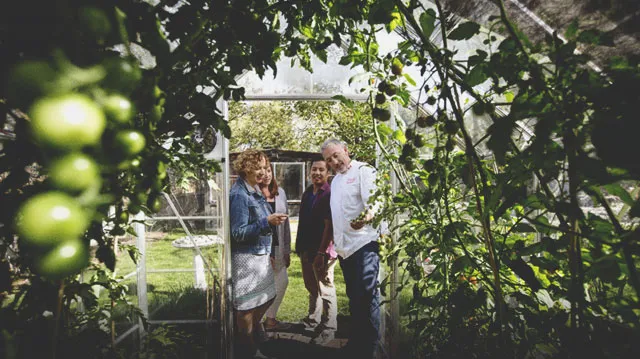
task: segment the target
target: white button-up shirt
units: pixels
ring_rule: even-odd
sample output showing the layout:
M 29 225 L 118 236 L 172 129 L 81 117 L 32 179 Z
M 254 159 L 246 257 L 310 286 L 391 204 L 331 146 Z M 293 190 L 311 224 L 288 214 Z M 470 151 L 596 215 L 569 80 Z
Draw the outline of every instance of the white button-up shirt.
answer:
M 362 229 L 354 230 L 349 223 L 365 211 L 369 198 L 375 190 L 375 182 L 376 174 L 375 169 L 363 162 L 352 160 L 349 169 L 344 174 L 338 173 L 331 182 L 331 196 L 330 203 L 332 215 L 335 251 L 343 258 L 347 258 L 365 245 L 372 241 L 378 241 L 378 231 L 368 223 Z

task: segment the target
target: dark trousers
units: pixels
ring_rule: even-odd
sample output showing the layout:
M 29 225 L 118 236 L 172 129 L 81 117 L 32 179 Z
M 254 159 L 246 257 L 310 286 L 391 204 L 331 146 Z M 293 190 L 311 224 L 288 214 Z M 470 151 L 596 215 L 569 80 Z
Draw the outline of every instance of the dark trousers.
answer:
M 377 242 L 370 242 L 346 259 L 339 258 L 346 286 L 346 292 L 349 299 L 350 317 L 350 332 L 346 349 L 347 357 L 356 358 L 373 358 L 380 335 L 380 298 L 378 286 L 379 258 L 378 254 L 379 246 Z

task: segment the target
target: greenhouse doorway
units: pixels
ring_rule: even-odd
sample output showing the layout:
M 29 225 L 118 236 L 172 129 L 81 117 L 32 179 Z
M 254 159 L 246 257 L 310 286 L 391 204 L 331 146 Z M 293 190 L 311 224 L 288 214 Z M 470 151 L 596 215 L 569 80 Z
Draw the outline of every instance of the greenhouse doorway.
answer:
M 300 263 L 296 255 L 292 254 L 291 259 L 292 263 L 289 272 L 289 285 L 278 314 L 278 319 L 292 325 L 288 330 L 270 333 L 275 340 L 267 343 L 265 354 L 277 358 L 279 353 L 285 357 L 296 355 L 314 356 L 318 350 L 329 355 L 346 343 L 346 334 L 349 329 L 349 309 L 341 269 L 337 264 L 335 271 L 335 280 L 338 297 L 338 330 L 335 338 L 326 348 L 309 345 L 310 338 L 299 321 L 306 313 L 308 300 L 299 269 Z M 238 141 L 223 139 L 229 152 L 225 157 L 224 168 L 228 181 L 223 192 L 227 193 L 235 177 L 231 168 L 233 160 L 242 149 L 253 148 L 264 150 L 270 159 L 277 178 L 287 186 L 293 194 L 287 193 L 292 223 L 292 242 L 294 242 L 297 229 L 297 216 L 301 195 L 305 188 L 312 156 L 318 154 L 320 145 L 326 138 L 337 137 L 346 141 L 350 148 L 357 148 L 365 134 L 359 131 L 360 138 L 347 138 L 343 135 L 326 131 L 321 133 L 320 138 L 310 148 L 295 147 L 296 151 L 285 148 L 269 148 L 258 141 L 243 145 Z M 298 107 L 308 107 L 309 102 L 318 106 L 332 106 L 339 108 L 345 105 L 338 101 L 338 96 L 306 94 L 308 95 L 247 95 L 242 103 L 249 106 L 279 103 L 307 104 Z M 393 316 L 390 309 L 395 303 L 388 304 L 383 307 L 381 319 L 383 336 L 380 342 L 379 358 L 388 358 L 387 348 L 385 323 Z M 348 95 L 345 99 L 361 106 L 363 114 L 356 115 L 362 117 L 363 125 L 371 129 L 369 108 L 366 102 L 367 97 L 362 95 Z M 367 150 L 359 150 L 360 154 L 354 157 L 374 165 L 378 162 L 373 133 L 369 137 L 371 148 Z M 234 103 L 225 103 L 224 108 L 225 118 L 229 121 L 234 135 L 238 133 L 233 126 L 234 116 L 238 111 L 230 110 Z M 380 282 L 393 269 L 381 265 Z M 226 266 L 226 283 L 231 283 L 230 267 Z M 233 318 L 232 304 L 228 302 L 228 317 Z M 226 328 L 229 338 L 233 338 L 233 327 Z M 293 174 L 294 180 L 289 182 L 286 174 Z M 232 351 L 232 345 L 227 343 L 227 350 Z M 231 292 L 231 284 L 226 289 Z

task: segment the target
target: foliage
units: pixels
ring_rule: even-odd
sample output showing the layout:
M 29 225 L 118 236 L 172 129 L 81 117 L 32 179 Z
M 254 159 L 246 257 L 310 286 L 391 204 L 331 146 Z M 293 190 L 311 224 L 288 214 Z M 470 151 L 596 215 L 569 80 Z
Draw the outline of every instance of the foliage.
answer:
M 73 0 L 60 2 L 26 0 L 4 6 L 0 31 L 0 124 L 10 130 L 11 141 L 4 142 L 0 159 L 1 226 L 3 291 L 13 293 L 19 289 L 12 283 L 18 278 L 25 278 L 34 297 L 41 301 L 40 310 L 29 314 L 29 323 L 45 320 L 42 313 L 53 313 L 53 318 L 60 318 L 77 294 L 73 293 L 64 302 L 56 289 L 75 282 L 76 264 L 86 265 L 87 257 L 80 255 L 72 268 L 59 263 L 55 271 L 45 270 L 37 263 L 66 243 L 53 237 L 45 252 L 28 247 L 24 235 L 16 241 L 15 224 L 19 226 L 18 209 L 40 194 L 59 189 L 46 178 L 51 162 L 65 155 L 81 151 L 100 167 L 101 180 L 93 179 L 90 187 L 78 192 L 68 190 L 77 188 L 66 183 L 62 186 L 84 210 L 87 231 L 79 238 L 71 238 L 82 255 L 92 239 L 98 242 L 96 257 L 110 269 L 114 268 L 113 238 L 130 230 L 130 213 L 150 212 L 157 207 L 159 194 L 169 182 L 166 172 L 168 165 L 179 173 L 191 169 L 216 168 L 216 164 L 205 160 L 200 152 L 200 146 L 193 138 L 197 132 L 213 128 L 229 137 L 229 129 L 216 105 L 220 98 L 240 100 L 244 91 L 236 85 L 235 78 L 244 71 L 252 70 L 261 75 L 283 54 L 294 57 L 302 66 L 309 67 L 310 52 L 322 54 L 340 28 L 344 30 L 361 18 L 358 12 L 337 19 L 330 15 L 323 1 L 298 1 L 282 4 L 264 0 L 222 1 L 104 1 Z M 64 320 L 59 331 L 57 326 L 41 327 L 51 342 L 57 342 L 72 323 Z M 23 312 L 26 303 L 17 296 L 11 296 L 6 315 Z M 19 339 L 23 333 L 8 320 L 2 322 L 2 328 Z M 9 250 L 18 254 L 5 263 L 4 253 Z M 64 307 L 42 298 L 58 298 Z M 57 216 L 49 222 L 53 233 Z M 23 24 L 35 24 L 27 29 Z
M 369 105 L 365 103 L 357 103 L 347 106 L 339 102 L 298 101 L 284 102 L 233 103 L 230 107 L 230 125 L 233 135 L 230 140 L 231 151 L 239 151 L 246 148 L 273 148 L 300 151 L 318 152 L 321 145 L 326 139 L 334 137 L 342 140 L 349 144 L 349 149 L 353 156 L 366 162 L 375 163 L 375 140 L 370 122 Z
M 398 193 L 394 194 L 388 177 L 380 180 L 378 198 L 388 204 L 380 219 L 387 218 L 401 234 L 397 243 L 388 240 L 381 253 L 390 264 L 398 261 L 409 277 L 400 285 L 413 287 L 409 326 L 414 338 L 413 357 L 496 357 L 630 356 L 638 347 L 620 339 L 622 333 L 639 338 L 637 306 L 640 294 L 638 277 L 637 226 L 624 212 L 637 205 L 638 168 L 631 142 L 638 125 L 631 111 L 639 95 L 621 89 L 638 87 L 640 76 L 638 63 L 625 59 L 611 59 L 601 74 L 590 67 L 588 56 L 574 51 L 582 43 L 610 46 L 608 34 L 592 30 L 578 31 L 576 23 L 568 29 L 565 43 L 555 34 L 539 44 L 531 44 L 507 17 L 501 0 L 497 2 L 501 11 L 488 29 L 451 17 L 437 0 L 432 8 L 416 2 L 384 1 L 371 6 L 387 15 L 369 19 L 369 27 L 353 35 L 346 63 L 364 66 L 378 85 L 367 89 L 377 98 L 382 93 L 405 106 L 413 80 L 403 74 L 410 65 L 426 76 L 419 90 L 415 121 L 402 132 L 387 125 L 388 116 L 376 116 L 376 136 L 385 156 L 385 169 L 398 177 Z M 378 54 L 374 32 L 397 30 L 406 40 L 391 54 Z M 485 45 L 468 56 L 456 52 L 452 40 L 465 41 L 478 38 Z M 599 215 L 582 209 L 588 201 L 603 212 Z M 490 122 L 486 132 L 474 133 L 478 122 Z M 625 206 L 622 212 L 613 211 L 612 199 Z M 430 275 L 425 270 L 425 259 L 436 268 Z M 442 42 L 431 41 L 438 30 Z M 386 107 L 380 100 L 378 114 Z
M 108 357 L 113 355 L 112 336 L 114 323 L 111 313 L 117 310 L 125 313 L 131 323 L 142 319 L 146 327 L 146 320 L 138 308 L 131 303 L 126 294 L 126 286 L 118 282 L 114 274 L 102 265 L 92 267 L 94 273 L 86 282 L 71 280 L 57 286 L 49 281 L 34 276 L 17 288 L 13 302 L 0 310 L 4 336 L 3 341 L 6 357 L 40 357 L 51 356 L 54 352 L 57 356 Z M 108 302 L 99 301 L 93 286 L 105 287 L 109 294 Z M 54 313 L 51 308 L 58 308 Z M 83 310 L 78 310 L 81 305 Z
M 28 230 L 16 241 L 16 215 L 20 207 L 39 194 L 61 189 L 86 211 L 88 230 L 79 239 L 87 246 L 91 238 L 98 243 L 96 258 L 107 266 L 94 282 L 108 289 L 115 303 L 122 300 L 121 291 L 107 272 L 114 268 L 113 237 L 130 230 L 129 213 L 151 212 L 159 193 L 169 182 L 164 169 L 169 165 L 178 172 L 216 165 L 205 161 L 193 136 L 212 127 L 229 137 L 230 131 L 216 106 L 219 99 L 243 100 L 243 91 L 234 78 L 248 69 L 263 75 L 283 54 L 309 69 L 311 53 L 326 60 L 325 49 L 333 43 L 347 49 L 340 65 L 363 67 L 370 82 L 371 129 L 382 153 L 379 199 L 388 204 L 380 219 L 388 219 L 401 240 L 386 243 L 381 254 L 392 264 L 399 260 L 413 292 L 409 326 L 415 339 L 411 354 L 416 357 L 505 356 L 515 357 L 628 356 L 637 351 L 638 325 L 639 278 L 637 218 L 640 214 L 637 185 L 640 174 L 634 146 L 639 127 L 635 115 L 640 77 L 637 59 L 613 58 L 597 72 L 590 66 L 588 56 L 577 51 L 584 45 L 612 46 L 610 33 L 569 26 L 563 40 L 555 33 L 539 44 L 530 42 L 507 17 L 502 0 L 494 1 L 500 13 L 487 28 L 455 18 L 443 9 L 441 2 L 313 0 L 276 2 L 263 0 L 219 1 L 85 1 L 48 2 L 25 0 L 5 5 L 0 30 L 0 121 L 13 129 L 11 141 L 4 141 L 0 161 L 0 234 L 3 254 L 0 283 L 8 298 L 1 319 L 5 352 L 31 357 L 29 350 L 50 347 L 54 354 L 62 354 L 85 335 L 105 344 L 109 308 L 97 309 L 87 288 L 72 276 L 59 281 L 48 270 L 37 273 L 39 260 L 57 246 L 34 249 L 24 239 L 34 235 Z M 102 179 L 62 186 L 44 178 L 54 161 L 79 151 L 100 166 Z M 397 31 L 405 40 L 388 54 L 382 53 L 375 33 Z M 354 122 L 335 135 L 357 144 L 360 125 Z M 485 45 L 469 55 L 457 52 L 452 44 L 476 41 Z M 415 109 L 415 122 L 403 123 L 394 109 L 396 105 Z M 70 104 L 84 119 L 76 122 L 59 104 Z M 436 269 L 427 277 L 421 264 L 428 256 Z M 595 203 L 602 215 L 583 211 L 583 203 Z M 78 297 L 89 304 L 85 312 L 74 311 Z M 486 131 L 472 132 L 481 122 L 490 124 Z M 30 338 L 43 338 L 43 346 L 31 346 Z M 420 82 L 408 75 L 411 68 L 419 70 Z M 137 140 L 118 133 L 135 130 Z M 612 199 L 623 204 L 622 211 L 614 210 Z M 86 349 L 99 356 L 100 345 Z M 396 192 L 390 172 L 399 180 Z

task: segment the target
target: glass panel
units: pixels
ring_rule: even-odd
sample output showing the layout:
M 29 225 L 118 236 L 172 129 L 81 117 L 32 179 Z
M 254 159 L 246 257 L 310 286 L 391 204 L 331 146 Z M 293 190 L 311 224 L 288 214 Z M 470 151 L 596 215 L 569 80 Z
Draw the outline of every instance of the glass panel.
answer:
M 245 87 L 247 96 L 256 95 L 286 95 L 331 94 L 354 95 L 360 94 L 359 89 L 365 86 L 366 82 L 355 81 L 349 84 L 349 78 L 364 71 L 361 66 L 350 68 L 346 66 L 339 65 L 340 58 L 345 54 L 344 50 L 332 44 L 327 50 L 327 63 L 312 55 L 311 61 L 313 74 L 298 66 L 297 61 L 295 66 L 291 67 L 292 58 L 283 57 L 276 63 L 278 70 L 276 78 L 271 70 L 266 71 L 262 79 L 256 74 L 252 72 L 247 73 L 237 80 L 239 85 Z
M 285 191 L 289 204 L 289 216 L 297 216 L 299 211 L 299 202 L 301 199 L 304 188 L 304 171 L 302 163 L 274 163 L 275 168 L 274 173 L 279 186 Z
M 171 185 L 167 192 L 178 212 L 182 216 L 221 216 L 222 177 L 221 173 L 213 174 L 203 170 L 196 173 L 183 174 L 182 176 L 176 176 L 174 170 L 170 169 L 168 173 L 170 177 Z M 221 221 L 219 218 L 198 221 L 186 220 L 187 227 L 191 231 L 214 231 L 221 227 Z M 176 216 L 163 195 L 160 197 L 162 205 L 160 210 L 155 216 L 159 217 L 170 216 Z M 176 221 L 171 221 L 157 225 L 168 227 L 162 229 L 181 228 L 180 224 Z

